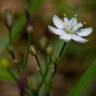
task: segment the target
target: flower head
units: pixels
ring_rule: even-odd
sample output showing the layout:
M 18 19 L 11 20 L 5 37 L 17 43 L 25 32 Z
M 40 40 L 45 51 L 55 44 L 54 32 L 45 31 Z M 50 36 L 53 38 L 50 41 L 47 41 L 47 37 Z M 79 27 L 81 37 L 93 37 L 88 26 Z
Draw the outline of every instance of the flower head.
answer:
M 91 27 L 89 28 L 83 28 L 82 29 L 83 25 L 80 21 L 80 23 L 77 22 L 77 18 L 75 17 L 71 18 L 73 19 L 68 19 L 65 15 L 64 20 L 60 19 L 58 16 L 54 15 L 53 18 L 53 22 L 55 26 L 56 27 L 48 26 L 50 31 L 55 34 L 59 36 L 61 40 L 62 39 L 66 42 L 67 42 L 71 40 L 78 41 L 76 42 L 84 43 L 88 41 L 89 40 L 82 38 L 89 35 L 92 33 L 92 28 Z

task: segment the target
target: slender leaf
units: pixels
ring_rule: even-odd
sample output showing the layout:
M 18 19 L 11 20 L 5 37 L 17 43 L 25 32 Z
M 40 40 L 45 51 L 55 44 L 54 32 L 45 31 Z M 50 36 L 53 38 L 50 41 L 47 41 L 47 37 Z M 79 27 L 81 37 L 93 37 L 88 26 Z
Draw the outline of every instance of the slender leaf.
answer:
M 67 96 L 81 96 L 81 94 L 88 86 L 89 84 L 90 86 L 91 81 L 95 78 L 96 74 L 96 59 L 90 66 L 80 79 L 77 83 L 72 89 L 69 93 L 69 95 Z

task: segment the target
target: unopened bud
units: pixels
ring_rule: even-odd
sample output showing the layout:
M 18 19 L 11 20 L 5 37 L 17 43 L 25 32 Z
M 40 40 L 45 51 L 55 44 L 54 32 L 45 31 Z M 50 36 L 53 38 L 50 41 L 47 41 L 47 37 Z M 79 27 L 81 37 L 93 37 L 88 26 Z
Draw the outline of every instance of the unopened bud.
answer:
M 45 49 L 48 43 L 48 41 L 46 37 L 42 37 L 40 40 L 40 47 L 41 49 Z
M 52 46 L 48 46 L 46 49 L 46 53 L 50 56 L 53 54 L 53 50 Z
M 11 28 L 13 25 L 13 15 L 11 11 L 10 10 L 6 10 L 5 13 L 5 23 L 8 28 Z
M 14 64 L 18 64 L 18 60 L 16 59 L 14 59 L 13 62 Z
M 40 69 L 41 68 L 37 67 L 37 71 L 40 71 Z
M 53 73 L 55 71 L 53 67 L 52 70 Z
M 29 51 L 30 49 L 30 51 L 32 55 L 36 55 L 37 53 L 34 45 L 31 45 Z
M 33 29 L 32 25 L 29 24 L 26 29 L 26 30 L 28 34 L 32 34 L 33 30 Z

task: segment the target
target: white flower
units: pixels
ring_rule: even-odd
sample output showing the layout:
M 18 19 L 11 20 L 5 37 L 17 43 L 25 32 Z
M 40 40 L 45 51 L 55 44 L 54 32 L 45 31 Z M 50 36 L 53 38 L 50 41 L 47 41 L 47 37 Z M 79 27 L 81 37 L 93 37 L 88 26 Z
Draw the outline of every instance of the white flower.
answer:
M 64 20 L 60 19 L 58 16 L 54 15 L 53 18 L 53 22 L 55 26 L 56 27 L 48 26 L 50 31 L 59 36 L 61 40 L 62 39 L 66 42 L 67 42 L 71 40 L 78 41 L 76 42 L 84 43 L 88 41 L 89 40 L 82 38 L 89 35 L 92 33 L 92 28 L 83 28 L 82 29 L 83 25 L 82 23 L 78 23 L 77 20 L 77 19 L 78 18 L 74 17 L 71 19 L 70 20 L 66 17 L 64 17 Z

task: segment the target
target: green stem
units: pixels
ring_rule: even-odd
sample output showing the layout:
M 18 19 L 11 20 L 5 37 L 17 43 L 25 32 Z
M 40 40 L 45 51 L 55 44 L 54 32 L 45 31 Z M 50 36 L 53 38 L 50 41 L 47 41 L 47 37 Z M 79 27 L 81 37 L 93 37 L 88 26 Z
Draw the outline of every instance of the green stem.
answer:
M 12 44 L 12 27 L 8 27 L 9 33 L 9 46 L 13 45 Z
M 47 88 L 48 88 L 47 92 L 45 93 L 47 94 L 51 88 L 52 82 L 52 80 L 54 76 L 56 73 L 57 68 L 57 64 L 59 60 L 58 61 L 56 57 L 55 61 L 54 62 L 52 58 L 50 58 L 49 66 L 45 72 L 44 78 L 42 84 L 40 88 L 41 89 L 44 84 L 46 84 L 46 82 L 48 82 Z M 63 55 L 65 51 L 66 47 L 67 49 L 68 44 L 66 43 L 64 43 L 60 51 L 60 53 L 58 57 L 58 59 L 60 59 Z M 49 81 L 45 81 L 48 79 L 46 79 L 48 76 L 49 72 L 51 72 L 50 75 L 50 77 L 51 75 L 50 80 L 48 78 Z M 51 71 L 53 70 L 49 67 L 52 65 L 54 69 L 54 72 Z M 40 91 L 41 90 L 39 90 L 39 91 Z
M 7 69 L 8 73 L 11 75 L 15 82 L 16 81 L 17 82 L 18 81 L 18 77 L 17 77 L 15 72 L 12 70 L 11 69 Z M 11 27 L 7 29 L 9 29 L 9 47 L 11 48 L 12 42 L 12 28 Z M 16 58 L 16 57 L 13 49 L 9 49 L 8 50 L 8 51 L 14 61 Z
M 35 58 L 37 62 L 39 69 L 40 74 L 42 79 L 43 79 L 43 74 L 40 63 L 39 62 L 37 55 L 35 55 Z
M 64 42 L 64 43 L 61 49 L 59 56 L 60 58 L 62 56 L 62 52 L 63 54 L 65 50 L 64 49 L 67 43 Z
M 47 66 L 45 67 L 47 67 L 43 77 L 43 80 L 41 84 L 40 85 L 39 91 L 40 90 L 43 84 L 46 83 L 46 78 L 50 68 L 51 62 L 50 64 L 51 60 L 49 57 L 49 64 L 47 64 Z
M 32 40 L 31 34 L 28 34 L 28 47 L 26 48 L 26 52 L 25 52 L 23 64 L 23 67 L 24 69 L 28 61 L 29 49 L 31 44 L 31 40 Z
M 17 83 L 18 79 L 18 75 L 17 77 L 16 73 L 12 72 L 14 71 L 10 69 L 7 69 L 8 73 L 11 75 L 15 82 L 16 81 Z
M 9 32 L 9 44 L 10 46 L 12 42 L 11 39 L 11 32 Z
M 66 43 L 65 41 L 61 49 L 60 53 L 57 60 L 57 57 L 54 62 L 53 60 L 53 62 L 57 65 L 62 58 L 64 54 L 65 53 L 68 46 L 70 42 Z M 57 69 L 57 68 L 56 67 L 56 69 Z

